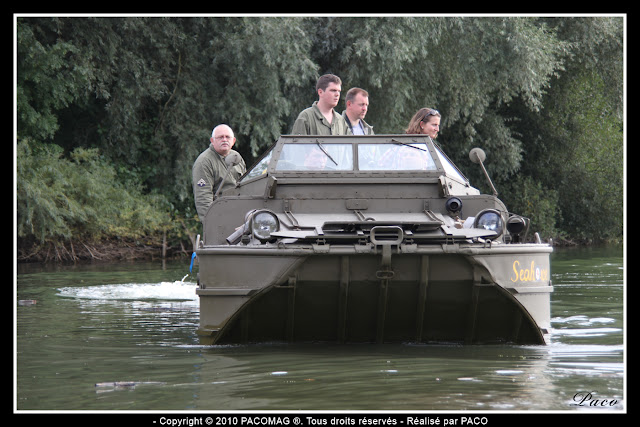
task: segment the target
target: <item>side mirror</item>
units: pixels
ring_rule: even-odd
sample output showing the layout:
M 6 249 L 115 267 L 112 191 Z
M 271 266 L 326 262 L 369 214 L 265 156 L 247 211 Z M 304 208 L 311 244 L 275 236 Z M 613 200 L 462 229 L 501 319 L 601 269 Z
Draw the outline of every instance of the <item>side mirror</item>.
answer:
M 494 186 L 485 168 L 483 163 L 486 158 L 485 152 L 480 148 L 475 148 L 471 149 L 469 155 L 471 161 L 475 163 L 480 165 L 488 182 L 492 189 L 494 197 L 498 195 L 497 191 Z
M 486 155 L 484 151 L 480 148 L 474 148 L 470 151 L 469 156 L 471 161 L 477 164 L 481 164 L 485 161 L 486 157 Z

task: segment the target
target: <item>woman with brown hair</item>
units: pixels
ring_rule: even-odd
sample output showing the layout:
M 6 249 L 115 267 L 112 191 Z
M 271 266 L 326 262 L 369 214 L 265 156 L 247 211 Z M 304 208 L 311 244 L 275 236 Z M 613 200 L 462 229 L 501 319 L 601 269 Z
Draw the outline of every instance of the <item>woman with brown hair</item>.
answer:
M 417 111 L 410 121 L 405 133 L 408 134 L 425 134 L 429 136 L 433 139 L 437 137 L 439 130 L 441 116 L 438 110 L 424 107 Z

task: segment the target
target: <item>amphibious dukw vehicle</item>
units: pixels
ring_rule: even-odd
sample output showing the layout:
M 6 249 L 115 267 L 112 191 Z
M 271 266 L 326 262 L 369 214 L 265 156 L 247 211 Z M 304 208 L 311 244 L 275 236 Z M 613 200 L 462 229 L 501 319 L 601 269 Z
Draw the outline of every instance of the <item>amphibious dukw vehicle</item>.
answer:
M 269 342 L 382 342 L 487 344 L 491 343 L 546 344 L 550 328 L 550 255 L 553 247 L 529 231 L 529 219 L 510 213 L 493 189 L 494 195 L 481 194 L 427 135 L 331 136 L 287 136 L 279 139 L 239 181 L 235 187 L 221 192 L 209 209 L 195 247 L 200 272 L 196 291 L 200 301 L 200 322 L 198 333 L 202 344 Z M 492 186 L 483 164 L 484 151 L 474 148 L 469 155 L 480 166 Z

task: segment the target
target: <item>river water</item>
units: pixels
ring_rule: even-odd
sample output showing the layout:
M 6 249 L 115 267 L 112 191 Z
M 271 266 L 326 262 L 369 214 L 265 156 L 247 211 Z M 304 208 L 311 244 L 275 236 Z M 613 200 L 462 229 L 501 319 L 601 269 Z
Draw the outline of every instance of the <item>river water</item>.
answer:
M 550 346 L 475 346 L 403 344 L 393 345 L 295 345 L 277 344 L 200 347 L 197 340 L 198 312 L 195 277 L 189 276 L 189 262 L 102 264 L 66 266 L 18 265 L 14 291 L 14 412 L 174 411 L 411 411 L 574 412 L 585 411 L 626 412 L 626 373 L 624 259 L 622 247 L 558 249 L 552 254 L 552 329 Z

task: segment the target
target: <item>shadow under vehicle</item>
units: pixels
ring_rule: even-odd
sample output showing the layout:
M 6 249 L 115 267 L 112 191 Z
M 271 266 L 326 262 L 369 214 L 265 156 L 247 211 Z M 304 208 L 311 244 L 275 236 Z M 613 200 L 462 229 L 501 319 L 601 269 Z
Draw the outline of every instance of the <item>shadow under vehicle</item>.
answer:
M 196 244 L 199 273 L 197 293 L 200 301 L 199 339 L 204 344 L 267 342 L 409 342 L 478 344 L 495 343 L 546 344 L 550 328 L 550 262 L 551 244 L 541 242 L 537 233 L 529 234 L 529 219 L 510 213 L 496 195 L 480 194 L 429 137 L 420 135 L 333 136 L 284 136 L 283 135 L 239 181 L 235 188 L 223 191 L 207 211 L 202 236 Z M 484 151 L 473 148 L 469 156 L 484 169 Z

